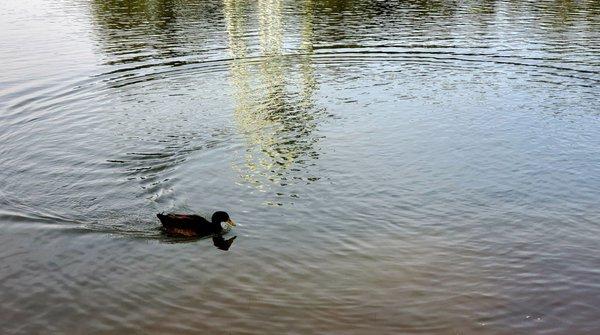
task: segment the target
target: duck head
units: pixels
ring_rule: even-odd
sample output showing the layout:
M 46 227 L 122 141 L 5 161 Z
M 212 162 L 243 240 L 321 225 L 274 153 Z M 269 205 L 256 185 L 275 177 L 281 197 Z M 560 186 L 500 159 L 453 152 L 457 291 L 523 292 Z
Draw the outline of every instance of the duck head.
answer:
M 225 223 L 230 226 L 234 226 L 236 225 L 234 221 L 230 219 L 229 215 L 225 212 L 221 211 L 217 211 L 212 215 L 212 219 L 211 220 L 213 224 L 218 224 Z

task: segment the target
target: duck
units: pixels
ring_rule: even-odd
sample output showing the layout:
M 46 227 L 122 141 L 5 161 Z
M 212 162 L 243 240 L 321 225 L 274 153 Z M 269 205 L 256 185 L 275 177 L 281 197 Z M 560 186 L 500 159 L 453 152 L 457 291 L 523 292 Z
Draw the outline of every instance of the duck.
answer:
M 198 215 L 190 214 L 162 213 L 156 214 L 166 232 L 170 235 L 192 237 L 201 237 L 225 233 L 237 224 L 230 218 L 227 212 L 221 211 L 217 211 L 212 216 L 210 221 Z

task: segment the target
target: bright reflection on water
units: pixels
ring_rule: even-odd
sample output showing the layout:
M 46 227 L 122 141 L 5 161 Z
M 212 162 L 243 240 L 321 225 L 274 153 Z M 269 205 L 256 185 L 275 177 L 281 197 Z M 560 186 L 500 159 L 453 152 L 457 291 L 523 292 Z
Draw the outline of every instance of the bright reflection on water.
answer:
M 201 333 L 470 334 L 595 333 L 600 331 L 600 226 L 600 107 L 600 5 L 593 1 L 425 1 L 313 0 L 131 1 L 28 0 L 0 2 L 0 334 L 67 333 Z M 240 225 L 222 238 L 193 240 L 163 236 L 154 214 L 161 211 L 187 211 L 210 215 L 213 210 L 227 210 Z

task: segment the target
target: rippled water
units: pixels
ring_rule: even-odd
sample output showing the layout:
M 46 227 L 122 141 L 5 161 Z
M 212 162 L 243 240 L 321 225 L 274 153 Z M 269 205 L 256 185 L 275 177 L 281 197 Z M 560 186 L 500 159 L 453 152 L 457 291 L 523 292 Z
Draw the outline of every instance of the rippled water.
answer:
M 0 2 L 0 334 L 70 333 L 116 333 L 429 334 L 592 334 L 600 331 L 600 4 L 596 1 L 318 1 L 314 0 L 132 1 L 29 0 Z M 161 211 L 190 211 L 208 215 L 216 209 L 227 210 L 240 225 L 225 237 L 238 236 L 227 253 L 214 247 L 211 240 L 181 240 L 164 237 L 154 214 Z

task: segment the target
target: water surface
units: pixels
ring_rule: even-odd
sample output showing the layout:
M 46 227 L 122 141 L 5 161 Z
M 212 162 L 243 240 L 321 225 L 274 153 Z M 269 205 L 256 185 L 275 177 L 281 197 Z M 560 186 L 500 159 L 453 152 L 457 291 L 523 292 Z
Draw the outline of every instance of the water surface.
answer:
M 1 2 L 0 7 L 0 334 L 65 333 L 82 334 L 103 333 L 450 334 L 579 334 L 600 332 L 600 102 L 600 5 L 594 1 L 318 1 L 314 0 L 132 1 L 27 0 Z M 161 211 L 188 211 L 209 215 L 214 210 L 227 210 L 240 225 L 224 238 L 237 237 L 227 252 L 214 247 L 212 240 L 174 240 L 163 235 L 154 214 Z

